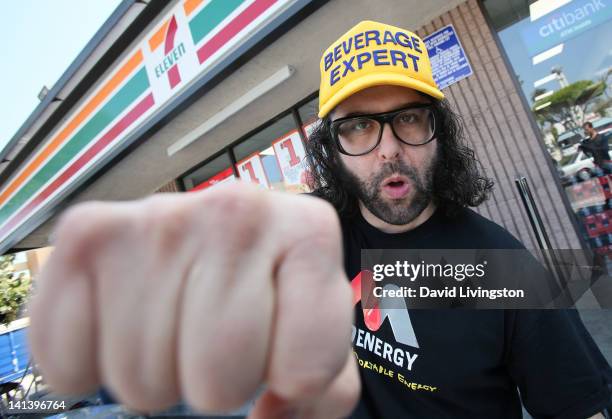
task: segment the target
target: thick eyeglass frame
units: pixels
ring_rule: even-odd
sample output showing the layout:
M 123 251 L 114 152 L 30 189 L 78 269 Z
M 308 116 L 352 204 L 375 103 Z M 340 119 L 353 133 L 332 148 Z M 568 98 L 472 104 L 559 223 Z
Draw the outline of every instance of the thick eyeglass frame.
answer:
M 382 113 L 357 115 L 339 118 L 330 122 L 330 133 L 339 151 L 343 154 L 351 156 L 361 156 L 369 153 L 375 149 L 381 142 L 385 124 L 388 123 L 396 139 L 407 145 L 416 146 L 421 146 L 427 144 L 436 138 L 436 132 L 437 130 L 435 114 L 432 103 L 425 103 L 423 104 L 415 104 L 396 110 Z M 363 153 L 355 154 L 348 153 L 343 147 L 338 136 L 338 128 L 340 124 L 346 121 L 356 119 L 361 119 L 366 118 L 378 122 L 380 126 L 378 138 L 373 147 Z M 432 136 L 425 141 L 417 144 L 410 143 L 402 139 L 397 133 L 393 125 L 393 121 L 396 116 L 408 110 L 415 109 L 421 109 L 428 108 L 433 119 L 433 125 Z

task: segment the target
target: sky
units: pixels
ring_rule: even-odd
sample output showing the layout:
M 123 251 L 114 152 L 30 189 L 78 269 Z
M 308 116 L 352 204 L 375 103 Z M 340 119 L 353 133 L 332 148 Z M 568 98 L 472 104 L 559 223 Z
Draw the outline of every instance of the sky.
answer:
M 2 98 L 0 102 L 0 150 L 4 147 L 41 101 L 37 97 L 43 86 L 50 89 L 121 2 L 121 0 L 0 0 L 3 22 L 0 26 L 0 39 L 2 39 L 2 65 L 0 65 L 0 90 Z

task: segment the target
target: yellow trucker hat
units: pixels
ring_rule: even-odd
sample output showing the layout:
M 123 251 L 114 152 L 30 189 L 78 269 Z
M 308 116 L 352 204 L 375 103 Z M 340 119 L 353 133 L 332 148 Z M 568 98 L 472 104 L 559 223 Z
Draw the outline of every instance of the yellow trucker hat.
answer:
M 343 35 L 324 52 L 320 65 L 321 77 L 319 96 L 319 118 L 323 118 L 337 105 L 350 96 L 369 87 L 381 85 L 397 85 L 414 89 L 438 99 L 443 99 L 444 95 L 434 81 L 429 57 L 424 42 L 416 34 L 400 28 L 372 21 L 362 21 Z

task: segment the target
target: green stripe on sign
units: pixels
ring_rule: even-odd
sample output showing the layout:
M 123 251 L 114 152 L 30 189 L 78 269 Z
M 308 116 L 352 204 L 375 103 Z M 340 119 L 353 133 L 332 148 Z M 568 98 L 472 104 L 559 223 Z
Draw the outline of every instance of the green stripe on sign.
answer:
M 237 8 L 244 3 L 244 0 L 212 0 L 209 4 L 204 7 L 189 23 L 190 28 L 194 44 L 196 44 L 212 31 L 217 26 Z
M 131 104 L 144 92 L 149 88 L 149 83 L 145 68 L 143 67 L 83 126 L 60 150 L 0 209 L 0 224 L 4 222 L 36 192 L 65 166 L 97 136 L 105 129 Z

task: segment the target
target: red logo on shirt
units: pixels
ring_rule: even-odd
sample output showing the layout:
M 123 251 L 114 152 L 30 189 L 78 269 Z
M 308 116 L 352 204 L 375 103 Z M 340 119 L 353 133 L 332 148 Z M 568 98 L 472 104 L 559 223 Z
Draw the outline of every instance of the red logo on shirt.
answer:
M 361 301 L 362 302 L 364 322 L 366 326 L 370 331 L 374 332 L 378 331 L 385 319 L 388 318 L 396 341 L 405 345 L 417 348 L 419 347 L 410 317 L 408 309 L 403 298 L 375 298 L 372 291 L 376 284 L 373 278 L 372 272 L 365 270 L 359 273 L 351 282 L 353 293 L 353 301 L 354 305 Z M 387 289 L 398 288 L 394 285 L 388 284 L 382 288 Z M 362 301 L 362 291 L 367 291 L 366 295 L 368 299 Z

